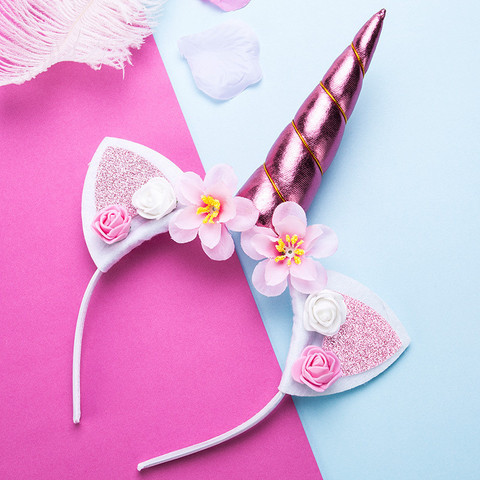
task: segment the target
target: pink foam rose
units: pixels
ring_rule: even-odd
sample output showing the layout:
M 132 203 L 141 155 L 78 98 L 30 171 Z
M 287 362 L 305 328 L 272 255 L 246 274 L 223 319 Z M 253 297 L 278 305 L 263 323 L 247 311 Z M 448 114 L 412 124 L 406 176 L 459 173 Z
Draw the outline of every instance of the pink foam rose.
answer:
M 259 213 L 250 199 L 233 196 L 237 186 L 237 178 L 231 166 L 221 164 L 214 167 L 207 172 L 204 181 L 195 172 L 186 172 L 179 179 L 175 186 L 178 201 L 184 206 L 172 218 L 169 224 L 169 232 L 172 239 L 178 243 L 184 243 L 194 240 L 198 234 L 204 251 L 211 259 L 220 261 L 228 259 L 234 253 L 234 243 L 229 230 L 242 232 L 252 228 L 256 223 Z
M 130 229 L 131 217 L 123 206 L 119 205 L 109 205 L 98 211 L 92 223 L 92 228 L 100 237 L 105 243 L 110 244 L 120 241 L 126 238 Z
M 324 350 L 320 347 L 314 346 L 307 346 L 303 351 L 300 358 L 292 365 L 291 373 L 292 377 L 295 381 L 306 385 L 317 392 L 323 392 L 339 378 L 341 377 L 341 371 L 340 360 L 333 352 Z
M 250 230 L 243 233 L 241 239 L 241 245 L 246 254 L 256 260 L 263 260 L 256 265 L 252 277 L 252 283 L 259 292 L 267 296 L 278 296 L 286 289 L 289 280 L 291 288 L 305 294 L 321 291 L 325 286 L 327 281 L 326 271 L 322 265 L 313 259 L 327 257 L 336 251 L 338 243 L 336 234 L 328 227 L 324 225 L 313 225 L 307 227 L 306 214 L 302 207 L 295 202 L 287 201 L 277 206 L 272 217 L 273 230 L 269 228 L 257 226 Z

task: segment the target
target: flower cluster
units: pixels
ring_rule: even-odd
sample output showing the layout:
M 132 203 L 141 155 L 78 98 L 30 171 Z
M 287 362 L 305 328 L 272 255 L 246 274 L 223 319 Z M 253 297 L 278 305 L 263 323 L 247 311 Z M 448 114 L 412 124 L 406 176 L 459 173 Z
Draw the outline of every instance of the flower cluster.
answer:
M 256 227 L 242 234 L 241 242 L 244 252 L 255 260 L 262 260 L 255 268 L 252 278 L 252 283 L 259 292 L 267 296 L 273 296 L 280 295 L 286 288 L 289 281 L 292 288 L 302 293 L 307 294 L 322 290 L 326 284 L 327 278 L 326 271 L 322 265 L 313 259 L 331 256 L 336 251 L 338 243 L 336 235 L 330 228 L 323 225 L 317 225 L 307 226 L 305 211 L 301 206 L 294 202 L 284 202 L 275 209 L 272 219 L 273 229 L 262 227 Z
M 304 384 L 317 392 L 323 392 L 342 376 L 340 359 L 334 353 L 317 346 L 310 345 L 305 348 L 300 356 L 292 366 L 291 374 L 294 381 Z M 330 337 L 337 334 L 342 324 L 346 321 L 347 309 L 344 299 L 340 293 L 325 289 L 324 290 L 311 294 L 306 299 L 303 312 L 303 327 L 308 331 L 312 331 Z
M 155 220 L 162 218 L 175 209 L 177 202 L 175 194 L 172 185 L 163 177 L 153 177 L 133 194 L 131 201 L 132 205 L 136 208 L 137 214 L 146 219 Z M 132 218 L 123 205 L 109 205 L 98 211 L 92 223 L 92 228 L 105 243 L 112 244 L 120 241 L 126 238 L 130 231 Z
M 237 186 L 237 178 L 232 168 L 227 165 L 217 165 L 208 172 L 203 181 L 197 173 L 187 172 L 182 175 L 175 186 L 177 197 L 184 207 L 177 212 L 172 219 L 169 226 L 169 231 L 173 240 L 179 243 L 184 243 L 194 240 L 198 234 L 204 252 L 214 260 L 226 260 L 234 253 L 234 243 L 229 230 L 242 232 L 251 229 L 256 223 L 259 213 L 250 199 L 233 196 Z
M 288 286 L 295 291 L 307 295 L 303 311 L 303 329 L 327 336 L 335 336 L 346 319 L 346 306 L 341 294 L 325 289 L 327 278 L 326 270 L 316 259 L 330 256 L 336 251 L 338 242 L 335 234 L 330 228 L 323 225 L 307 226 L 305 210 L 296 203 L 288 201 L 280 204 L 275 210 L 272 217 L 272 228 L 255 226 L 259 213 L 251 200 L 234 196 L 237 180 L 232 168 L 227 165 L 219 165 L 208 171 L 203 181 L 195 172 L 184 172 L 173 187 L 165 177 L 152 178 L 132 195 L 131 204 L 142 218 L 153 221 L 161 219 L 179 207 L 171 216 L 168 227 L 171 238 L 178 243 L 190 242 L 198 236 L 205 253 L 214 260 L 226 260 L 234 253 L 234 243 L 229 230 L 242 232 L 241 245 L 246 254 L 256 260 L 261 260 L 255 267 L 252 277 L 252 283 L 259 292 L 267 296 L 280 295 Z M 310 344 L 293 364 L 291 372 L 292 378 L 318 392 L 323 392 L 341 376 L 340 362 L 334 353 Z M 110 205 L 97 212 L 91 227 L 105 243 L 110 244 L 123 240 L 129 233 L 132 219 L 123 205 Z

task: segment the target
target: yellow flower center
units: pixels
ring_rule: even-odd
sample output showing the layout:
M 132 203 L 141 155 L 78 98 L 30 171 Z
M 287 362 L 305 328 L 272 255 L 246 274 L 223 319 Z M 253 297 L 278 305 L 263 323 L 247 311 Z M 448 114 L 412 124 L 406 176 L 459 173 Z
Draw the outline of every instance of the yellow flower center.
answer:
M 299 240 L 297 235 L 293 235 L 291 238 L 288 234 L 285 237 L 285 241 L 280 237 L 277 242 L 276 247 L 277 251 L 281 254 L 275 258 L 275 262 L 279 262 L 287 260 L 287 265 L 290 266 L 293 260 L 297 265 L 301 265 L 301 257 L 305 254 L 304 250 L 299 248 L 304 242 L 303 240 Z
M 197 211 L 197 215 L 206 214 L 204 220 L 203 218 L 203 223 L 215 223 L 214 219 L 219 216 L 221 204 L 219 200 L 214 198 L 210 196 L 202 195 L 201 199 L 205 203 L 205 207 L 198 207 Z

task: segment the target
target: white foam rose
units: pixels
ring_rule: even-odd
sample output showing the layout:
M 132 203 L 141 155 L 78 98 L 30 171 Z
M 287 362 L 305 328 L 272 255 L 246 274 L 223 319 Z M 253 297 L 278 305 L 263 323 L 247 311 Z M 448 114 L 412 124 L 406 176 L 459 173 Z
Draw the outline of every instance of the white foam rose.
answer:
M 333 336 L 339 331 L 340 327 L 346 320 L 347 308 L 342 295 L 336 292 L 325 289 L 317 293 L 310 294 L 307 299 L 304 308 L 304 313 L 303 318 L 304 328 L 309 331 L 315 331 L 326 336 Z
M 154 177 L 136 191 L 132 197 L 132 205 L 137 209 L 137 213 L 144 218 L 149 219 L 160 219 L 172 211 L 176 206 L 177 200 L 172 186 L 164 177 Z

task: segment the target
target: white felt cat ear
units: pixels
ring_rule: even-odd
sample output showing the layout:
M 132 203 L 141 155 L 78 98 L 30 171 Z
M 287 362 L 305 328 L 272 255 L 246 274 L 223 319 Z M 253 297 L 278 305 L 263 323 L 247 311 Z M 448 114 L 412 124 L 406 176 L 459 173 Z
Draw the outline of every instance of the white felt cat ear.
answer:
M 173 191 L 173 185 L 182 171 L 173 163 L 162 155 L 142 145 L 125 140 L 107 137 L 102 141 L 90 162 L 84 185 L 82 200 L 82 220 L 85 239 L 91 256 L 99 270 L 105 272 L 121 258 L 143 242 L 158 234 L 168 231 L 169 213 L 176 207 L 176 200 Z
M 164 156 L 142 145 L 116 138 L 105 138 L 99 146 L 89 165 L 84 186 L 82 200 L 82 222 L 85 239 L 91 256 L 97 267 L 87 287 L 80 307 L 75 330 L 73 361 L 73 422 L 79 423 L 81 414 L 80 409 L 80 372 L 81 348 L 85 318 L 91 296 L 102 273 L 107 272 L 113 265 L 137 246 L 158 234 L 167 232 L 171 214 L 178 205 L 173 186 L 182 171 Z
M 358 386 L 374 378 L 396 361 L 409 344 L 410 340 L 406 331 L 394 313 L 374 292 L 355 280 L 336 272 L 328 271 L 328 290 L 309 296 L 292 291 L 292 302 L 294 314 L 292 337 L 286 363 L 279 389 L 283 393 L 299 396 L 317 396 L 338 393 Z M 322 328 L 330 328 L 337 314 L 343 318 L 337 332 L 332 335 L 321 335 Z

